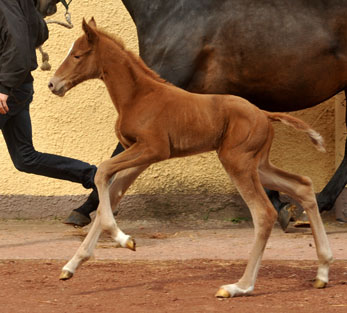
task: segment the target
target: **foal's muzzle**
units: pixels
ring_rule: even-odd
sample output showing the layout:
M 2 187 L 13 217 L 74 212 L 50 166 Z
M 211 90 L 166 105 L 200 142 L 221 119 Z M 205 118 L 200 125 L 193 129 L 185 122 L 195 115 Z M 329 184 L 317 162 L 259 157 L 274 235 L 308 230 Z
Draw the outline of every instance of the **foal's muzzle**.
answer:
M 53 93 L 59 96 L 63 97 L 65 94 L 67 90 L 66 85 L 64 80 L 62 80 L 58 77 L 54 76 L 50 81 L 48 85 L 48 87 L 51 91 Z

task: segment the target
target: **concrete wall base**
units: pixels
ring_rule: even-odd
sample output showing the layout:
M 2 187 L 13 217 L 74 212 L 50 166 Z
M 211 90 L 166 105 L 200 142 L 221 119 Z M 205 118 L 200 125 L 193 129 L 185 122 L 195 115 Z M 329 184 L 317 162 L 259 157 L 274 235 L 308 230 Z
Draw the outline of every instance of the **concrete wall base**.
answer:
M 241 218 L 250 219 L 250 214 L 242 199 L 236 194 L 171 194 L 162 194 L 150 195 L 147 194 L 143 195 L 127 195 L 121 200 L 118 216 L 119 219 L 137 220 L 147 220 L 149 219 L 171 221 L 186 219 L 194 219 L 203 220 L 214 219 L 229 220 Z M 74 209 L 81 205 L 86 200 L 86 195 L 74 196 L 42 196 L 20 195 L 0 195 L 0 219 L 63 219 Z

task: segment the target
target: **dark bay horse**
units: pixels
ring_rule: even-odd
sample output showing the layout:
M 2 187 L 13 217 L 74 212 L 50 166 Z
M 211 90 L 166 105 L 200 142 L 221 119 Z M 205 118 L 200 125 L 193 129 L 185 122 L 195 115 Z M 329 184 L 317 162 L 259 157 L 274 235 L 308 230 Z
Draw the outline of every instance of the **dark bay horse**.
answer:
M 314 106 L 346 89 L 347 79 L 347 0 L 314 0 L 310 1 L 298 0 L 180 0 L 176 1 L 156 0 L 122 0 L 137 27 L 140 55 L 145 63 L 162 77 L 175 85 L 190 91 L 202 93 L 214 93 L 238 95 L 250 101 L 260 108 L 275 112 L 300 110 Z M 347 183 L 347 152 L 340 166 L 327 185 L 316 197 L 320 211 L 332 209 L 336 199 Z M 97 206 L 96 192 L 89 197 L 86 205 L 80 208 L 79 212 L 87 216 Z M 273 192 L 273 202 L 278 211 L 281 205 Z M 113 155 L 123 150 L 120 145 Z
M 61 0 L 34 0 L 37 9 L 44 17 L 52 15 L 56 13 L 57 9 L 56 4 Z
M 315 241 L 319 263 L 315 287 L 320 288 L 324 287 L 328 281 L 329 264 L 333 260 L 329 245 L 319 212 L 311 180 L 307 177 L 292 174 L 275 167 L 269 160 L 269 154 L 273 138 L 273 129 L 270 121 L 280 121 L 302 131 L 306 132 L 319 150 L 324 150 L 321 136 L 300 120 L 283 113 L 272 113 L 263 111 L 241 97 L 229 95 L 203 94 L 190 93 L 167 82 L 146 66 L 142 60 L 124 48 L 122 44 L 111 36 L 97 29 L 93 18 L 88 24 L 83 20 L 84 35 L 75 41 L 68 55 L 56 72 L 49 84 L 50 91 L 62 97 L 67 91 L 83 81 L 94 78 L 99 78 L 104 82 L 117 111 L 116 134 L 125 151 L 100 164 L 95 177 L 100 202 L 94 222 L 87 236 L 74 256 L 64 267 L 60 278 L 64 280 L 71 278 L 78 267 L 91 256 L 101 232 L 108 231 L 114 240 L 122 246 L 135 250 L 135 241 L 119 229 L 112 213 L 112 207 L 116 206 L 128 188 L 141 173 L 152 164 L 164 160 L 192 155 L 208 151 L 216 151 L 219 159 L 250 209 L 255 229 L 255 239 L 244 274 L 237 283 L 222 286 L 217 293 L 217 297 L 229 297 L 250 294 L 253 290 L 263 252 L 277 216 L 276 211 L 266 195 L 263 186 L 286 193 L 298 201 L 308 213 Z
M 166 1 L 122 0 L 134 20 L 138 35 L 140 54 L 144 61 L 162 77 L 176 85 L 190 91 L 202 93 L 222 93 L 238 95 L 247 99 L 262 109 L 273 111 L 293 111 L 312 107 L 330 98 L 347 87 L 347 0 L 317 0 L 313 1 L 293 0 L 278 1 L 274 0 L 195 0 Z M 331 209 L 337 197 L 347 183 L 347 155 L 331 180 L 317 198 L 320 211 Z

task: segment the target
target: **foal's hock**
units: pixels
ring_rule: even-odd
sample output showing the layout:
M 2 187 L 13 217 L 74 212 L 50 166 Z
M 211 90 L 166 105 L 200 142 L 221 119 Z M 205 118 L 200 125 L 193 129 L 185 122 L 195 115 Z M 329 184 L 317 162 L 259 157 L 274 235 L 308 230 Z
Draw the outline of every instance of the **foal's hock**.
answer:
M 273 130 L 271 120 L 280 121 L 308 134 L 318 150 L 324 150 L 322 137 L 302 121 L 282 113 L 270 113 L 262 111 L 244 99 L 234 96 L 193 94 L 178 88 L 166 82 L 144 64 L 141 59 L 125 49 L 122 44 L 111 36 L 97 29 L 93 18 L 88 24 L 83 20 L 84 35 L 77 39 L 68 55 L 51 80 L 48 88 L 56 94 L 62 96 L 70 89 L 84 80 L 98 78 L 104 81 L 118 113 L 116 128 L 117 137 L 126 150 L 122 153 L 100 164 L 95 179 L 100 201 L 95 220 L 87 236 L 74 256 L 63 268 L 61 279 L 70 279 L 78 267 L 91 256 L 102 230 L 108 231 L 116 242 L 122 246 L 135 250 L 135 241 L 119 229 L 113 216 L 112 211 L 133 181 L 151 164 L 175 157 L 180 157 L 215 150 L 221 162 L 251 211 L 255 229 L 255 240 L 245 272 L 237 283 L 222 286 L 217 293 L 217 297 L 228 297 L 252 293 L 264 249 L 277 215 L 271 203 L 264 192 L 263 186 L 286 193 L 299 202 L 308 213 L 316 245 L 319 264 L 315 287 L 320 288 L 324 287 L 328 281 L 329 263 L 333 260 L 326 234 L 319 214 L 311 180 L 305 177 L 286 172 L 274 166 L 269 160 L 269 153 L 273 137 Z

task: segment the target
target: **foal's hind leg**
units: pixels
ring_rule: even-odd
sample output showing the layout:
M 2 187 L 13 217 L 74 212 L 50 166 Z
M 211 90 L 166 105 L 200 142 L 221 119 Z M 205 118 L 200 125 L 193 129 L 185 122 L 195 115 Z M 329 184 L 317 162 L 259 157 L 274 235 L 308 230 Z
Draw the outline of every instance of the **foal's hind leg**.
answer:
M 257 171 L 257 160 L 252 156 L 242 155 L 234 152 L 236 157 L 232 159 L 227 153 L 220 152 L 219 157 L 223 165 L 235 184 L 242 197 L 248 206 L 252 215 L 255 231 L 255 240 L 250 255 L 247 266 L 243 275 L 237 283 L 222 286 L 216 294 L 217 297 L 230 297 L 249 294 L 253 291 L 258 271 L 266 244 L 277 216 L 276 212 L 265 193 L 260 181 Z
M 286 172 L 274 166 L 270 162 L 266 162 L 260 166 L 259 171 L 260 177 L 263 185 L 268 188 L 274 189 L 287 194 L 299 202 L 301 206 L 305 209 L 308 215 L 311 225 L 312 232 L 314 237 L 319 262 L 319 266 L 315 284 L 313 285 L 317 288 L 323 288 L 328 281 L 329 265 L 332 261 L 333 257 L 325 230 L 319 212 L 311 180 L 307 177 L 297 175 Z
M 103 230 L 110 232 L 113 239 L 123 247 L 135 250 L 135 242 L 130 236 L 126 235 L 119 229 L 113 216 L 111 206 L 115 207 L 119 202 L 121 198 L 132 183 L 148 166 L 145 166 L 130 168 L 117 173 L 111 185 L 105 186 L 104 188 L 100 188 L 99 193 L 100 202 L 97 212 L 96 217 L 88 234 L 75 254 L 72 258 L 63 268 L 60 279 L 65 280 L 71 278 L 78 267 L 90 258 L 97 243 L 99 236 Z

